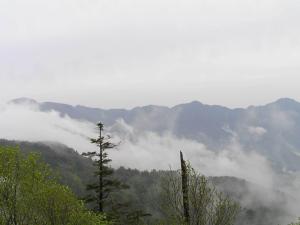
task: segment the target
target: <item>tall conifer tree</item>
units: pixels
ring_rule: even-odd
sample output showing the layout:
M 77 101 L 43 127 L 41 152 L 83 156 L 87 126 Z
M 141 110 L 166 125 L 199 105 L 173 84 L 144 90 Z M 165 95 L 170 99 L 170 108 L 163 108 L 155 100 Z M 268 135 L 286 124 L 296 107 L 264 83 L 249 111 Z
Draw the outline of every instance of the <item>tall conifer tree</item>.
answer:
M 105 212 L 106 202 L 112 191 L 124 188 L 127 186 L 120 184 L 122 183 L 112 177 L 114 171 L 108 164 L 112 161 L 108 156 L 107 150 L 115 148 L 117 145 L 110 142 L 111 137 L 108 135 L 104 136 L 104 126 L 100 121 L 97 126 L 100 135 L 96 138 L 91 138 L 91 143 L 92 143 L 98 146 L 98 151 L 83 153 L 83 155 L 92 159 L 95 167 L 95 171 L 94 174 L 96 178 L 94 182 L 87 185 L 87 190 L 92 193 L 86 198 L 87 202 L 95 203 L 95 211 L 100 212 Z

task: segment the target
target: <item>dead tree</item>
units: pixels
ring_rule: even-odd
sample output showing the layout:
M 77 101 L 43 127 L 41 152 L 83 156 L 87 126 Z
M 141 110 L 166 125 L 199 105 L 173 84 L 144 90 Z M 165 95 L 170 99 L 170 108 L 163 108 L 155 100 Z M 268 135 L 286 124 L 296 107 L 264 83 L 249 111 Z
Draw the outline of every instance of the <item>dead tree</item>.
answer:
M 182 191 L 183 201 L 184 215 L 186 224 L 189 225 L 190 223 L 189 205 L 189 196 L 188 183 L 188 179 L 187 166 L 185 160 L 183 159 L 183 155 L 181 151 L 180 152 L 181 167 L 182 185 Z

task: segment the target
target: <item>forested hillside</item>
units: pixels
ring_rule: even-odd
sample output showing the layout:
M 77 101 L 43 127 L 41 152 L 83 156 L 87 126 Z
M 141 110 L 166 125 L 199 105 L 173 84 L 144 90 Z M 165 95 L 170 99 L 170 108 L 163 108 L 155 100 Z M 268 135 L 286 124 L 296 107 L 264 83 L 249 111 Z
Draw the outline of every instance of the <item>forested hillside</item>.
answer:
M 237 225 L 272 225 L 280 223 L 290 216 L 285 207 L 285 203 L 289 198 L 282 193 L 277 193 L 279 197 L 271 203 L 266 202 L 252 190 L 259 190 L 258 193 L 269 193 L 270 191 L 246 181 L 231 177 L 212 177 L 208 179 L 221 191 L 225 193 L 238 202 L 239 202 L 242 208 L 240 213 L 238 214 Z M 61 183 L 69 186 L 76 194 L 79 198 L 83 198 L 86 194 L 85 188 L 87 183 L 93 179 L 93 174 L 92 161 L 80 155 L 72 149 L 57 143 L 36 143 L 1 140 L 0 143 L 1 146 L 19 146 L 23 153 L 28 154 L 31 152 L 36 152 L 40 154 L 43 160 L 51 166 L 60 176 Z M 129 208 L 132 210 L 141 210 L 151 215 L 144 218 L 145 223 L 155 225 L 164 215 L 161 209 L 162 202 L 161 195 L 161 180 L 172 171 L 140 171 L 121 167 L 115 171 L 115 177 L 131 187 L 115 194 L 114 197 L 120 199 L 124 202 L 130 202 Z

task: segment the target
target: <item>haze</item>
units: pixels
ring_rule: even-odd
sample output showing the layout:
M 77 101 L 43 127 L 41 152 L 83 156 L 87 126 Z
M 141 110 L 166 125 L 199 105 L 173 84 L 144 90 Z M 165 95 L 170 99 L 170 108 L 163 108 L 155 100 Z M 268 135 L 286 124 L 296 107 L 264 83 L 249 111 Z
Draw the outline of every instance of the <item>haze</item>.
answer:
M 300 101 L 299 81 L 300 35 L 298 24 L 300 17 L 300 2 L 295 0 L 231 0 L 227 1 L 217 0 L 206 1 L 184 0 L 173 1 L 119 0 L 86 1 L 80 0 L 26 0 L 1 0 L 0 5 L 0 67 L 1 103 L 17 97 L 29 97 L 42 101 L 47 100 L 109 108 L 120 107 L 130 108 L 138 105 L 157 104 L 169 106 L 188 101 L 197 100 L 210 104 L 218 104 L 233 107 L 262 104 L 283 97 L 290 97 Z

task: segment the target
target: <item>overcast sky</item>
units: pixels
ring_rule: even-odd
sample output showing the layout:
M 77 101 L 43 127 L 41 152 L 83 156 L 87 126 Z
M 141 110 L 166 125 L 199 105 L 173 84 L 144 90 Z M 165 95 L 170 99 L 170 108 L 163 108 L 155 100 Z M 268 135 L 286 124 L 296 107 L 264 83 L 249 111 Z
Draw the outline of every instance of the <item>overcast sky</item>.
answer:
M 210 104 L 220 104 L 232 107 L 244 106 L 269 102 L 281 97 L 290 97 L 300 101 L 300 0 L 110 0 L 0 0 L 0 102 L 19 97 L 30 97 L 42 101 L 53 101 L 102 107 L 104 108 L 119 107 L 131 108 L 138 105 L 157 104 L 171 106 L 180 103 L 196 100 Z

